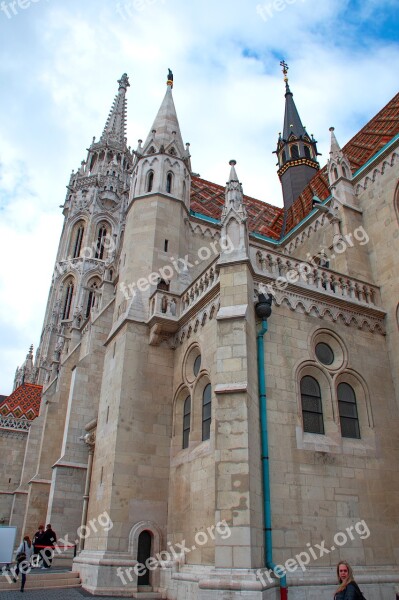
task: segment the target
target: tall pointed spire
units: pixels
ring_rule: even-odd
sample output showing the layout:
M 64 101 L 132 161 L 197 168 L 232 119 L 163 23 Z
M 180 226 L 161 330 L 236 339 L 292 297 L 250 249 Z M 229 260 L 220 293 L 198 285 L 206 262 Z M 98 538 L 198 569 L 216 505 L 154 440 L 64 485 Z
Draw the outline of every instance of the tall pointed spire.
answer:
M 221 254 L 218 263 L 221 264 L 238 261 L 247 260 L 249 255 L 249 243 L 247 223 L 247 214 L 245 206 L 243 202 L 243 190 L 235 169 L 236 160 L 229 160 L 230 174 L 229 179 L 226 183 L 225 194 L 225 204 L 222 210 L 221 221 Z
M 283 134 L 279 136 L 276 153 L 278 157 L 278 173 L 283 189 L 284 206 L 286 210 L 301 193 L 319 168 L 317 160 L 317 143 L 313 136 L 309 136 L 301 120 L 288 83 L 288 66 L 285 61 L 281 61 L 285 84 L 285 110 L 283 130 Z
M 329 159 L 327 164 L 330 186 L 336 186 L 337 181 L 341 178 L 352 180 L 352 175 L 350 162 L 347 156 L 345 155 L 340 146 L 334 132 L 334 127 L 330 127 L 331 139 L 330 146 Z
M 151 129 L 144 144 L 143 149 L 143 154 L 167 151 L 173 147 L 177 155 L 181 158 L 185 158 L 187 154 L 182 138 L 172 93 L 173 83 L 173 73 L 169 68 L 167 80 L 167 90 Z
M 119 86 L 117 95 L 116 95 L 107 120 L 104 129 L 103 133 L 100 139 L 101 142 L 116 142 L 123 145 L 125 144 L 126 128 L 126 105 L 127 107 L 126 94 L 127 88 L 130 86 L 127 75 L 125 72 L 118 82 Z

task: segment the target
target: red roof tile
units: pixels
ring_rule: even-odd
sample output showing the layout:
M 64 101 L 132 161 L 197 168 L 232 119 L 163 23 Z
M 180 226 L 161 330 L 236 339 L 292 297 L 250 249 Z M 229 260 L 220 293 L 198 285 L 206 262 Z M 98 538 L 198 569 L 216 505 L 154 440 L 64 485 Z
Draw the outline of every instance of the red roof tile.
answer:
M 344 147 L 343 151 L 349 158 L 353 172 L 363 165 L 399 132 L 399 94 L 397 94 L 385 107 L 362 128 Z M 257 232 L 274 239 L 280 239 L 282 229 L 284 210 L 248 196 L 243 196 L 248 215 L 248 224 L 250 232 Z M 330 194 L 326 165 L 321 170 L 317 172 L 302 193 L 294 202 L 287 212 L 286 233 L 298 224 L 312 209 L 312 198 L 315 194 L 322 200 L 327 199 Z M 193 177 L 191 191 L 191 207 L 193 211 L 212 218 L 220 220 L 222 208 L 224 204 L 224 187 L 197 177 Z
M 39 414 L 41 398 L 42 386 L 29 383 L 24 383 L 15 390 L 0 403 L 0 415 L 5 417 L 24 418 L 30 420 L 34 420 Z
M 342 149 L 349 159 L 353 172 L 360 168 L 399 132 L 399 93 L 358 132 Z M 326 165 L 315 175 L 301 194 L 294 202 L 287 212 L 286 232 L 288 232 L 300 222 L 312 209 L 312 198 L 315 194 L 322 200 L 327 199 L 330 194 Z

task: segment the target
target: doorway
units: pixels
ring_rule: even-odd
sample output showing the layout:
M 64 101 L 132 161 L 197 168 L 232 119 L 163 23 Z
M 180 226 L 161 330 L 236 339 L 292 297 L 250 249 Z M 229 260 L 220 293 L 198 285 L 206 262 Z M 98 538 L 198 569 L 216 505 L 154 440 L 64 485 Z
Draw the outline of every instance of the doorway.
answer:
M 151 544 L 152 538 L 151 533 L 147 530 L 145 530 L 140 533 L 138 540 L 137 560 L 139 564 L 145 565 L 146 561 L 150 558 L 151 554 Z M 142 569 L 140 570 L 143 574 L 138 576 L 137 586 L 150 586 L 150 573 L 147 567 L 144 573 Z

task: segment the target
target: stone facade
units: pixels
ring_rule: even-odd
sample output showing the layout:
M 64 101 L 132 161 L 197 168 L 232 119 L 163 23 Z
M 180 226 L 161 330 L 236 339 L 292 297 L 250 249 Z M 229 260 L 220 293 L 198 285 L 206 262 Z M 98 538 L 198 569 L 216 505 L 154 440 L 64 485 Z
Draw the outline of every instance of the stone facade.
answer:
M 355 170 L 333 134 L 327 171 L 331 193 L 279 240 L 253 234 L 233 160 L 220 218 L 211 220 L 190 209 L 191 164 L 188 146 L 183 144 L 173 102 L 171 82 L 147 140 L 132 154 L 124 137 L 127 76 L 123 76 L 103 134 L 77 172 L 72 174 L 64 207 L 65 221 L 40 344 L 35 361 L 35 381 L 44 385 L 40 414 L 27 432 L 8 438 L 0 427 L 0 444 L 12 444 L 19 486 L 7 489 L 8 468 L 1 473 L 1 510 L 20 533 L 34 531 L 39 521 L 50 521 L 59 535 L 79 543 L 80 551 L 73 564 L 88 591 L 103 595 L 203 600 L 222 598 L 257 600 L 278 597 L 279 582 L 265 572 L 264 509 L 258 375 L 265 365 L 273 552 L 274 563 L 286 565 L 290 598 L 331 597 L 335 584 L 335 564 L 341 559 L 350 560 L 367 597 L 390 598 L 398 578 L 399 548 L 399 478 L 396 467 L 399 451 L 399 385 L 398 272 L 395 259 L 399 251 L 398 135 L 391 139 L 363 166 Z M 261 326 L 254 308 L 260 293 L 274 296 L 262 355 L 258 365 L 257 334 Z M 137 563 L 159 554 L 163 566 L 140 572 Z M 319 395 L 303 391 L 311 380 Z M 315 408 L 308 411 L 305 395 Z

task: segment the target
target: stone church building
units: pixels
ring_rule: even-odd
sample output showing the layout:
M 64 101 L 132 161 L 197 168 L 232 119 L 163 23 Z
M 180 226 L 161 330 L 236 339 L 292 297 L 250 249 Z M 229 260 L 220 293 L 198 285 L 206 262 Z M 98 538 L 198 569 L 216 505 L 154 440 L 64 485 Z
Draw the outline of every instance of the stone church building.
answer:
M 336 585 L 335 566 L 340 559 L 348 559 L 367 598 L 392 599 L 399 581 L 399 301 L 399 93 L 341 149 L 332 127 L 328 164 L 319 165 L 317 143 L 302 124 L 283 64 L 285 79 L 285 117 L 275 151 L 284 201 L 283 209 L 244 195 L 234 161 L 226 162 L 226 188 L 203 179 L 192 171 L 189 144 L 184 144 L 172 96 L 173 76 L 169 71 L 165 96 L 146 140 L 131 151 L 125 136 L 128 77 L 123 74 L 101 137 L 90 144 L 86 158 L 70 178 L 63 207 L 64 222 L 40 342 L 34 358 L 31 348 L 17 375 L 13 395 L 0 401 L 0 447 L 3 458 L 0 473 L 0 520 L 18 527 L 18 536 L 35 531 L 39 522 L 50 522 L 59 536 L 80 543 L 72 569 L 79 571 L 84 589 L 100 595 L 186 600 L 286 598 L 287 590 L 292 599 L 332 598 Z

